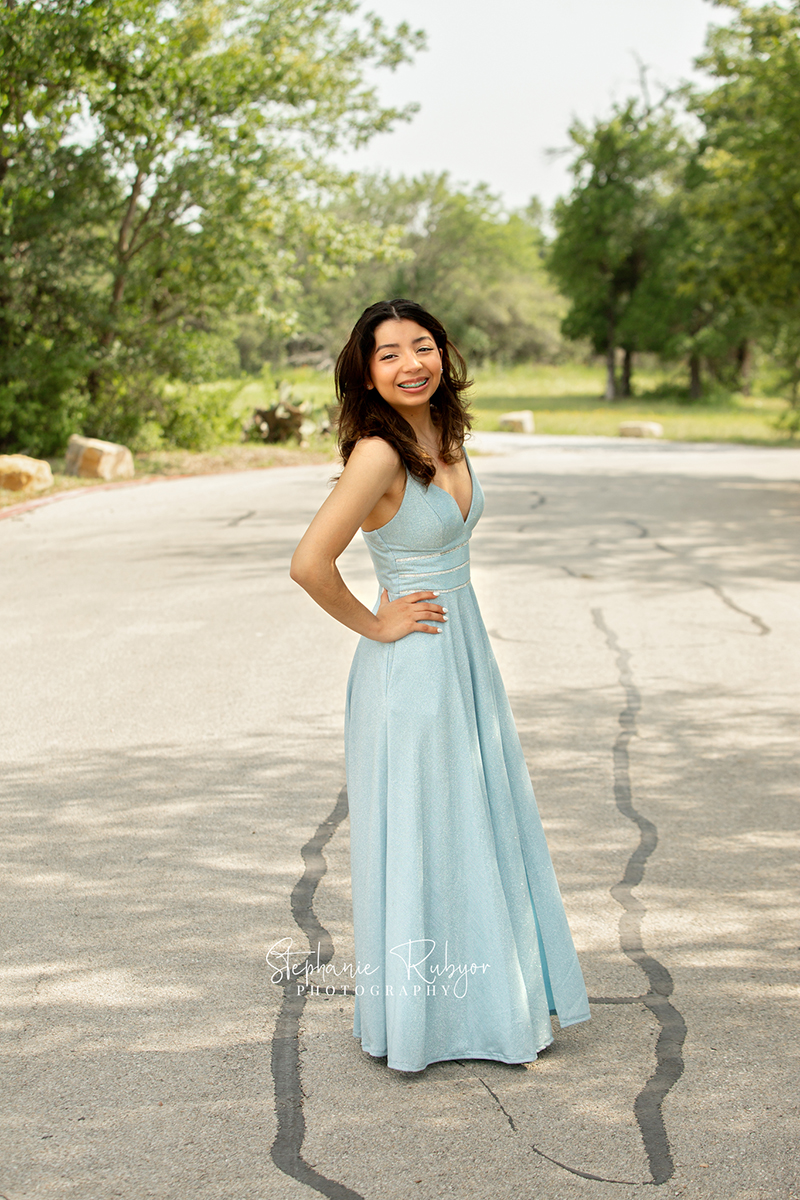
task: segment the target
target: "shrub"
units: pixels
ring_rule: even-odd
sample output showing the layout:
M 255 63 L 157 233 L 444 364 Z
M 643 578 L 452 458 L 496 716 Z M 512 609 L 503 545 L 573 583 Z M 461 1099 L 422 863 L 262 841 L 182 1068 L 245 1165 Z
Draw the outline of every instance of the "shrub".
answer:
M 196 386 L 192 388 L 179 384 L 168 384 L 161 404 L 162 412 L 160 423 L 165 444 L 191 450 L 206 450 L 221 443 L 237 441 L 241 439 L 242 419 L 234 403 L 243 385 L 236 381 Z

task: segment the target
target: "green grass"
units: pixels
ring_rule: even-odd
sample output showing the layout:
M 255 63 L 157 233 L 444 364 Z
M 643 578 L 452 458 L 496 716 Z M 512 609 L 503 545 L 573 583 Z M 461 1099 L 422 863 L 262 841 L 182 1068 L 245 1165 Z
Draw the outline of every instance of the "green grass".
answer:
M 610 403 L 601 399 L 604 388 L 603 367 L 574 364 L 555 366 L 536 364 L 502 369 L 481 367 L 474 372 L 475 385 L 470 394 L 476 430 L 497 430 L 499 416 L 506 411 L 528 408 L 534 412 L 536 431 L 543 434 L 617 436 L 620 422 L 627 420 L 655 420 L 663 425 L 665 439 L 688 441 L 711 441 L 769 445 L 797 445 L 797 441 L 775 426 L 786 405 L 782 399 L 765 395 L 722 394 L 691 404 L 680 393 L 681 378 L 671 371 L 648 369 L 634 375 L 634 398 Z M 309 400 L 315 409 L 334 401 L 332 375 L 304 368 L 283 371 L 281 376 L 291 383 L 296 400 Z M 270 402 L 271 393 L 261 380 L 246 385 L 241 395 L 249 407 Z
M 633 380 L 638 394 L 633 399 L 612 403 L 601 400 L 604 379 L 602 368 L 570 364 L 562 366 L 533 365 L 502 369 L 477 369 L 471 398 L 476 430 L 496 430 L 501 413 L 524 408 L 533 410 L 538 434 L 617 436 L 620 421 L 632 419 L 655 420 L 663 425 L 665 438 L 686 441 L 710 441 L 796 447 L 799 441 L 776 427 L 777 418 L 787 410 L 784 400 L 766 395 L 723 395 L 691 405 L 678 392 L 668 393 L 675 376 L 658 370 L 639 371 Z M 221 397 L 237 439 L 198 452 L 171 448 L 144 448 L 135 455 L 137 475 L 171 475 L 260 468 L 304 462 L 327 462 L 336 458 L 333 438 L 314 435 L 302 449 L 295 443 L 277 447 L 238 441 L 238 428 L 254 407 L 269 407 L 277 398 L 274 379 L 265 378 L 200 385 L 197 389 L 201 407 L 204 395 Z M 308 401 L 317 412 L 334 401 L 332 375 L 301 367 L 275 374 L 291 384 L 294 402 Z M 0 508 L 66 489 L 95 486 L 103 481 L 77 479 L 63 475 L 63 459 L 51 459 L 55 477 L 53 486 L 42 493 L 14 493 L 0 490 Z
M 276 370 L 273 378 L 257 378 L 245 383 L 235 400 L 237 411 L 241 411 L 242 415 L 247 415 L 256 407 L 268 407 L 277 402 L 278 394 L 275 385 L 275 381 L 286 380 L 292 388 L 292 403 L 309 402 L 314 410 L 319 410 L 335 402 L 333 375 L 328 372 L 320 372 L 312 368 L 305 367 Z
M 601 400 L 605 378 L 602 368 L 573 364 L 561 366 L 535 365 L 510 368 L 477 370 L 471 398 L 476 430 L 497 430 L 500 414 L 517 409 L 533 410 L 537 434 L 617 436 L 621 420 L 654 420 L 662 423 L 665 438 L 673 440 L 734 442 L 768 445 L 797 445 L 795 440 L 776 427 L 776 420 L 787 409 L 783 399 L 761 395 L 722 394 L 692 405 L 680 396 L 672 374 L 658 370 L 639 371 L 634 377 L 635 398 L 613 402 Z M 675 394 L 668 394 L 672 382 Z

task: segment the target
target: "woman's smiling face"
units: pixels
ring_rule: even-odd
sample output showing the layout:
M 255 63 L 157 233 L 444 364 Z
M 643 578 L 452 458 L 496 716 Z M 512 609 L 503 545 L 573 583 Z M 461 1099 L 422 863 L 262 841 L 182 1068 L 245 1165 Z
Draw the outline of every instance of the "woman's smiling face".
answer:
M 429 401 L 438 387 L 442 371 L 442 358 L 435 341 L 429 332 L 410 319 L 390 319 L 381 323 L 375 330 L 375 348 L 369 362 L 368 388 L 373 386 L 387 403 L 400 410 L 420 407 Z

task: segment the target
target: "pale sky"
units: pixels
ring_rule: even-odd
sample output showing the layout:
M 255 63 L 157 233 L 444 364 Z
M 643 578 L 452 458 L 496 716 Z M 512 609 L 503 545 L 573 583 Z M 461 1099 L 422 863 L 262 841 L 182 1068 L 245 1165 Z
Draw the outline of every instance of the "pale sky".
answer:
M 374 73 L 383 102 L 400 106 L 414 100 L 422 106 L 412 122 L 373 139 L 364 150 L 336 156 L 340 165 L 359 170 L 385 169 L 395 174 L 448 170 L 455 182 L 486 183 L 512 207 L 522 206 L 535 194 L 548 206 L 571 186 L 566 157 L 548 160 L 547 148 L 568 146 L 567 130 L 574 115 L 585 121 L 607 114 L 612 102 L 639 93 L 637 55 L 648 67 L 655 95 L 657 82 L 672 87 L 689 78 L 701 80 L 692 63 L 702 50 L 708 25 L 728 23 L 732 12 L 703 0 L 362 0 L 362 11 L 374 11 L 393 26 L 404 20 L 428 33 L 428 50 L 418 54 L 412 65 Z

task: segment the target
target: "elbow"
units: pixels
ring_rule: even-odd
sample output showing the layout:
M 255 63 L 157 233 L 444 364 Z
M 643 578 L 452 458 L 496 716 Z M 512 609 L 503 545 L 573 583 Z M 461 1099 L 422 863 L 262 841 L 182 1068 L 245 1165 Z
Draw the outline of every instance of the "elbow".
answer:
M 291 561 L 289 573 L 292 580 L 307 591 L 312 590 L 319 574 L 312 561 L 300 551 L 295 551 Z
M 292 581 L 304 588 L 308 577 L 306 566 L 296 552 L 291 559 L 289 574 Z
M 335 560 L 329 559 L 327 554 L 321 553 L 312 546 L 305 545 L 302 540 L 293 553 L 289 570 L 290 578 L 314 598 L 328 590 L 333 582 L 336 574 Z

